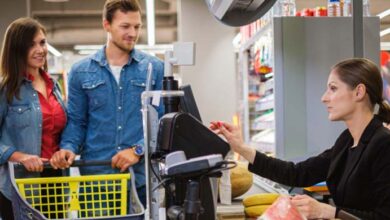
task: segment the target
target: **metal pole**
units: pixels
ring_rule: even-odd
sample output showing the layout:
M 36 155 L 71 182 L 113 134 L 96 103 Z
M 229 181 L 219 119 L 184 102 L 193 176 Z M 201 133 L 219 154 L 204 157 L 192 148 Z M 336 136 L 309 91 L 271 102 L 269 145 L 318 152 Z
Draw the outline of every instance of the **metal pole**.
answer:
M 353 21 L 353 37 L 354 53 L 354 57 L 364 57 L 364 51 L 363 30 L 363 0 L 354 0 L 352 1 L 353 7 L 353 15 L 352 13 Z

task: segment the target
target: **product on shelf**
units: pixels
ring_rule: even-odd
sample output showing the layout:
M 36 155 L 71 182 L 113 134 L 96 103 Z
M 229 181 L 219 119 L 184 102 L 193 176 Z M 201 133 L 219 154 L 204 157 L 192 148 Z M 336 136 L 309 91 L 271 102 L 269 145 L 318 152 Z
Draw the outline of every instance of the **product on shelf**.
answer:
M 309 17 L 324 17 L 328 15 L 327 8 L 325 7 L 318 7 L 314 8 L 305 8 L 300 11 L 296 13 L 296 16 Z
M 267 111 L 266 112 L 266 113 L 256 118 L 253 122 L 252 126 L 252 130 L 257 130 L 272 129 L 274 128 L 274 124 L 275 116 L 273 109 Z
M 353 12 L 352 4 L 352 0 L 343 0 L 343 10 L 342 8 L 343 15 L 341 16 L 352 16 Z M 370 4 L 369 0 L 363 0 L 363 16 L 370 16 Z
M 337 17 L 341 15 L 341 13 L 340 0 L 328 0 L 328 16 L 331 17 Z
M 274 16 L 278 17 L 281 16 L 295 16 L 296 12 L 296 7 L 295 0 L 278 0 L 273 7 L 273 10 Z
M 316 7 L 315 9 L 314 16 L 318 17 L 322 17 L 327 16 L 327 8 L 325 7 Z
M 244 26 L 240 27 L 241 38 L 241 42 L 239 43 L 243 44 L 249 40 L 251 38 L 258 32 L 262 29 L 264 28 L 272 22 L 273 15 L 272 14 L 272 10 L 268 11 L 263 17 L 252 23 Z
M 328 0 L 328 15 L 329 17 L 346 16 L 352 16 L 353 9 L 352 0 Z M 363 16 L 370 16 L 369 5 L 369 0 L 363 0 Z

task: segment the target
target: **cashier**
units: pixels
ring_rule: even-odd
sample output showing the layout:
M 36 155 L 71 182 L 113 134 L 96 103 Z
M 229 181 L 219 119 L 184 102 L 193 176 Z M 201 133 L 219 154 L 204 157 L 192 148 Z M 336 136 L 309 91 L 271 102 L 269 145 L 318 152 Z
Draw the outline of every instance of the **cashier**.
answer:
M 363 219 L 390 219 L 390 130 L 382 125 L 390 121 L 390 106 L 384 100 L 382 95 L 383 89 L 382 79 L 378 67 L 369 59 L 353 58 L 341 62 L 332 67 L 327 83 L 326 90 L 321 99 L 328 111 L 328 120 L 333 121 L 343 121 L 348 128 L 340 134 L 333 146 L 320 154 L 298 163 L 289 162 L 267 156 L 246 145 L 243 141 L 240 129 L 228 123 L 212 122 L 210 128 L 225 137 L 233 150 L 241 155 L 249 161 L 249 170 L 254 173 L 277 182 L 290 186 L 305 187 L 313 185 L 319 182 L 326 181 L 331 196 L 334 201 L 336 207 L 318 201 L 306 195 L 293 196 L 292 201 L 302 214 L 309 219 L 324 219 L 339 218 L 348 213 Z

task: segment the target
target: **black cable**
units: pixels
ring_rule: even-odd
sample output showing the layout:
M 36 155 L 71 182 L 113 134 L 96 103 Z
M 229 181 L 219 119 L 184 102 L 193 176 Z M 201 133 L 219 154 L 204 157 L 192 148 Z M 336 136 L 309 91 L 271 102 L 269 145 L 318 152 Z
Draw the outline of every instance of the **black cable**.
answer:
M 152 172 L 158 180 L 159 184 L 153 189 L 151 190 L 153 191 L 160 187 L 162 185 L 168 193 L 170 197 L 173 197 L 173 192 L 172 194 L 170 187 L 169 189 L 169 185 L 166 185 L 165 182 L 167 182 L 169 179 L 162 180 L 155 170 L 154 171 L 154 167 L 153 167 L 151 162 L 152 158 L 156 153 L 155 152 L 151 154 L 150 153 L 149 160 L 149 167 L 151 167 Z M 158 163 L 159 161 L 160 163 L 161 159 L 156 159 Z
M 159 182 L 163 181 L 161 179 L 154 169 L 154 167 L 153 167 L 151 162 L 153 154 L 153 152 L 149 157 L 149 167 L 151 167 L 152 172 L 158 180 Z
M 220 161 L 222 162 L 218 162 L 216 166 L 219 166 L 220 164 L 221 167 L 217 169 L 212 169 L 206 173 L 207 174 L 202 175 L 202 177 L 208 175 L 214 174 L 222 171 L 231 169 L 237 166 L 237 163 L 233 161 Z M 228 166 L 228 165 L 234 165 L 229 167 Z
M 164 185 L 166 188 L 165 182 L 166 182 L 170 179 L 165 179 L 160 182 L 159 183 L 157 186 L 152 189 L 152 191 L 154 191 L 160 187 L 162 185 Z

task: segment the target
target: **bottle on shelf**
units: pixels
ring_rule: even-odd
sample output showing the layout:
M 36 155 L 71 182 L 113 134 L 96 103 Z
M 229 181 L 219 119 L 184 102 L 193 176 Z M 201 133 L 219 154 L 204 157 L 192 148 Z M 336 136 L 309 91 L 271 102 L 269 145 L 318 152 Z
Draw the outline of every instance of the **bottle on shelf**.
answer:
M 344 0 L 343 8 L 342 12 L 344 17 L 345 16 L 352 16 L 352 0 Z
M 337 17 L 341 15 L 340 2 L 340 0 L 328 0 L 328 16 L 331 17 Z
M 370 7 L 369 0 L 363 0 L 363 16 L 370 16 Z
M 274 16 L 278 17 L 287 16 L 295 16 L 296 12 L 296 7 L 295 0 L 279 0 L 275 3 L 274 8 Z
M 351 0 L 342 0 L 343 2 L 343 7 L 342 11 L 343 15 L 341 16 L 352 16 L 353 8 L 353 1 Z M 363 16 L 370 16 L 370 4 L 369 0 L 363 0 Z

